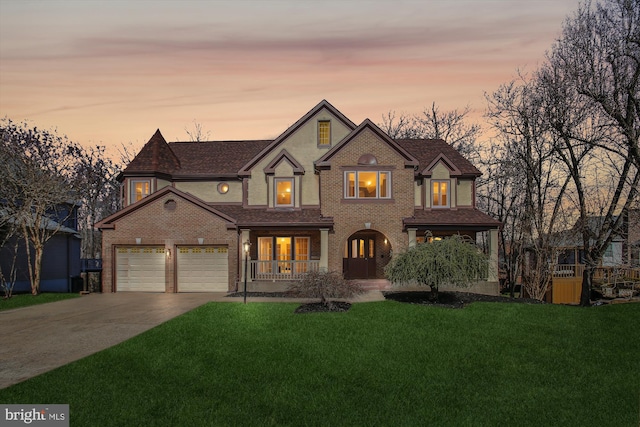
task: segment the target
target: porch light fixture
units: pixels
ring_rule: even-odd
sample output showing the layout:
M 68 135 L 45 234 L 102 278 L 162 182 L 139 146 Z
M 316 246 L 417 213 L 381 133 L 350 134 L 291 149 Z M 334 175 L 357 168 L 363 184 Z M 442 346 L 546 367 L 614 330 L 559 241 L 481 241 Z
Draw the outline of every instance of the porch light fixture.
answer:
M 248 240 L 243 243 L 243 249 L 245 254 L 245 258 L 244 279 L 244 294 L 243 301 L 244 299 L 244 304 L 246 304 L 247 292 L 247 282 L 248 262 L 249 252 L 251 244 Z
M 167 258 L 170 258 L 171 256 L 171 249 L 167 249 L 167 253 L 166 251 Z
M 197 240 L 198 240 L 198 244 L 202 245 L 204 241 L 204 238 L 202 237 L 198 237 Z
M 365 228 L 368 229 L 372 228 L 371 227 L 371 223 L 370 222 L 366 222 L 365 224 Z

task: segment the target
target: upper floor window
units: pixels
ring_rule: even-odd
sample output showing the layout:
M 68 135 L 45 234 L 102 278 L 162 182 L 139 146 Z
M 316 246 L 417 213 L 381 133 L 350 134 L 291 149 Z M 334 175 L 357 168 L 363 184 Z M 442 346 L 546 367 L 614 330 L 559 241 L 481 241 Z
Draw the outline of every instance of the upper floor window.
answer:
M 131 180 L 130 203 L 134 203 L 149 195 L 151 187 L 151 180 Z
M 345 198 L 353 199 L 361 198 L 365 199 L 376 198 L 391 198 L 390 183 L 390 172 L 386 171 L 347 171 L 345 174 Z
M 318 121 L 318 146 L 331 146 L 331 122 L 327 120 Z
M 450 186 L 448 180 L 432 180 L 432 207 L 449 207 L 450 203 L 449 201 L 450 197 L 449 190 Z
M 294 205 L 293 200 L 293 179 L 291 178 L 284 179 L 280 178 L 275 178 L 275 207 L 289 207 Z

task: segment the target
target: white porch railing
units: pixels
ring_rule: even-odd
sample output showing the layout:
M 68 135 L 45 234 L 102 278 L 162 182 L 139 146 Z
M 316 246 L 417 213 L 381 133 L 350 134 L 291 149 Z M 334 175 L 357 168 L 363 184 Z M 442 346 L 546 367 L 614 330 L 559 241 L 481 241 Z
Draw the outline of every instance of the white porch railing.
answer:
M 309 271 L 317 271 L 319 268 L 319 260 L 304 261 L 294 260 L 268 260 L 264 261 L 260 260 L 253 260 L 249 261 L 250 267 L 249 280 L 263 280 L 276 281 L 299 280 Z
M 552 277 L 557 278 L 573 278 L 582 277 L 584 269 L 584 265 L 578 264 L 556 264 L 551 266 Z

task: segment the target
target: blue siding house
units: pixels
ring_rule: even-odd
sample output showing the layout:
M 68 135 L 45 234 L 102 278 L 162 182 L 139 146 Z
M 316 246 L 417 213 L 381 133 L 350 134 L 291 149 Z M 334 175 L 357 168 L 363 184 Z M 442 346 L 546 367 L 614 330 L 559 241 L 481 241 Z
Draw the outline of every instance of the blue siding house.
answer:
M 56 214 L 62 222 L 51 226 L 63 225 L 59 231 L 45 243 L 42 261 L 42 266 L 40 288 L 40 292 L 74 292 L 73 285 L 80 278 L 81 268 L 81 239 L 77 229 L 77 213 L 78 205 L 67 205 L 60 208 Z M 4 247 L 0 248 L 0 267 L 4 275 L 8 275 L 13 258 L 13 249 L 17 238 L 18 240 L 18 252 L 16 260 L 16 281 L 13 289 L 13 293 L 31 292 L 31 286 L 29 278 L 28 261 L 24 240 L 22 236 L 12 238 Z

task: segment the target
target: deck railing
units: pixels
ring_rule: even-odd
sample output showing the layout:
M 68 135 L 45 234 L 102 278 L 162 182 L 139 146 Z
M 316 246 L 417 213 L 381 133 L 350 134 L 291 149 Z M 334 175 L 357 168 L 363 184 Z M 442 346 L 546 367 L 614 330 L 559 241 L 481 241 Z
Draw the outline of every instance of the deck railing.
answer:
M 291 260 L 250 260 L 250 267 L 249 280 L 256 280 L 280 281 L 295 280 L 300 280 L 308 271 L 317 271 L 319 268 L 319 260 L 313 260 L 309 261 Z
M 636 268 L 622 267 L 595 267 L 593 278 L 605 282 L 609 282 L 622 279 L 634 281 L 635 280 L 640 280 L 640 269 Z M 551 266 L 552 275 L 556 278 L 563 278 L 582 277 L 584 270 L 584 265 L 580 264 L 557 264 Z
M 569 278 L 582 277 L 584 270 L 584 265 L 578 264 L 557 264 L 552 266 L 552 277 L 557 278 Z

